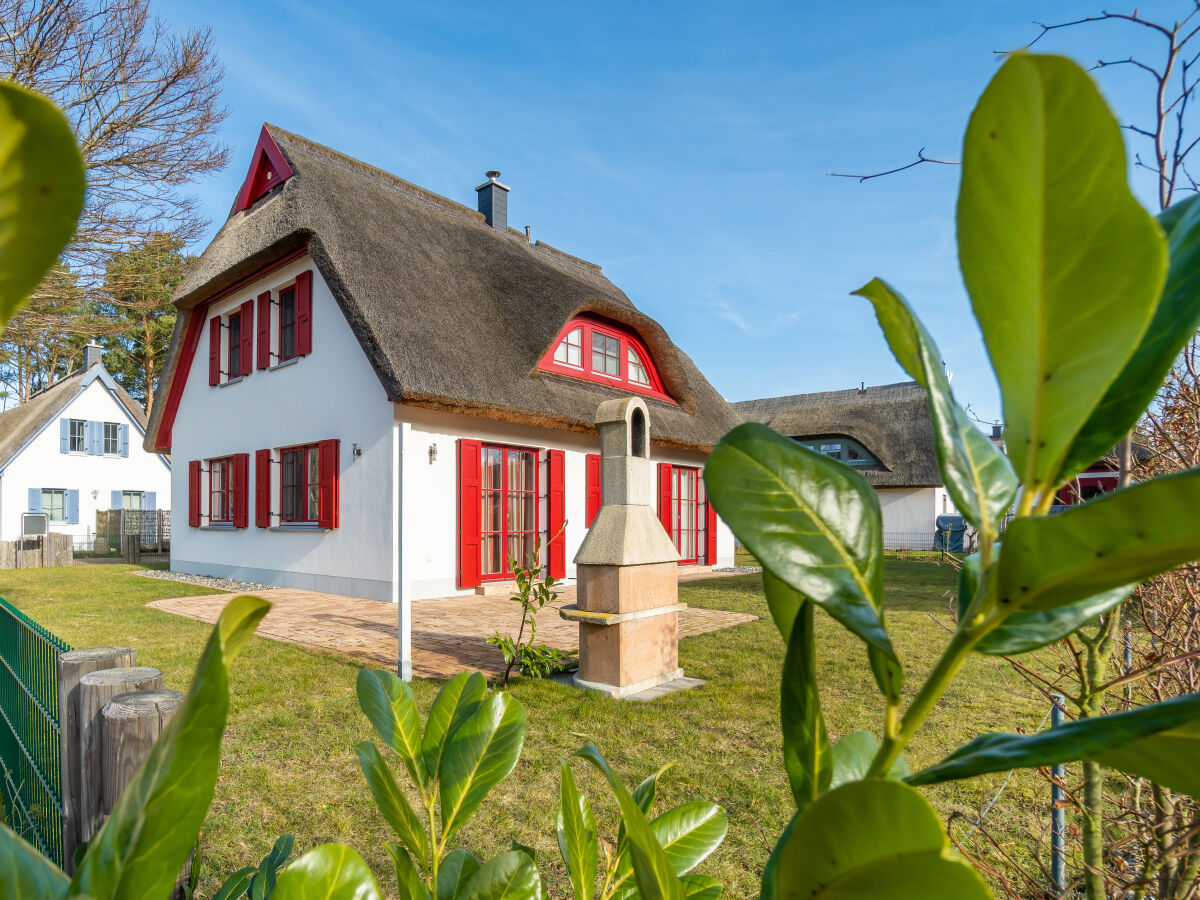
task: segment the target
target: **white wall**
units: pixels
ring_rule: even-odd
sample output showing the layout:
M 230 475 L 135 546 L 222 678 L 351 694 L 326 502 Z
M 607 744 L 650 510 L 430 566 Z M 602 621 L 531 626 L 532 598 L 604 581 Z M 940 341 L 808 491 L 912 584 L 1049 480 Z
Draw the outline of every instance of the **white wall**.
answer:
M 220 301 L 206 312 L 206 319 L 229 312 L 264 291 L 288 287 L 300 271 L 313 270 L 313 354 L 265 371 L 255 369 L 241 380 L 219 386 L 208 385 L 208 327 L 206 322 L 187 380 L 172 435 L 174 525 L 172 551 L 172 570 L 198 574 L 222 575 L 272 585 L 304 588 L 380 600 L 391 600 L 393 530 L 391 502 L 393 408 L 325 282 L 308 257 L 300 257 Z M 254 452 L 332 438 L 340 439 L 340 526 L 332 530 L 283 526 L 264 529 L 255 527 Z M 249 528 L 188 527 L 188 462 L 238 453 L 249 453 Z M 278 510 L 279 494 L 273 491 L 272 508 Z M 362 455 L 352 455 L 356 443 Z M 206 495 L 200 506 L 207 513 Z
M 397 431 L 401 445 L 403 521 L 402 589 L 410 600 L 474 592 L 457 588 L 456 524 L 457 508 L 457 439 L 464 438 L 542 449 L 564 450 L 567 583 L 575 579 L 574 557 L 586 533 L 586 454 L 599 452 L 599 437 L 397 405 Z M 701 467 L 705 455 L 667 450 L 651 443 L 653 461 Z M 727 525 L 718 519 L 717 566 L 733 566 L 735 541 Z M 545 505 L 543 501 L 539 522 L 544 527 Z M 436 447 L 436 458 L 430 459 L 430 447 Z M 655 426 L 651 410 L 651 436 Z
M 50 523 L 50 531 L 80 536 L 95 532 L 95 511 L 111 509 L 111 491 L 155 491 L 155 506 L 161 509 L 171 509 L 171 485 L 170 468 L 162 456 L 146 452 L 142 447 L 143 432 L 138 424 L 97 376 L 57 415 L 4 467 L 0 483 L 0 539 L 11 540 L 19 537 L 21 513 L 29 510 L 29 488 L 79 490 L 79 524 Z M 61 453 L 60 417 L 121 423 L 129 426 L 129 457 Z
M 935 529 L 935 516 L 941 514 L 941 502 L 938 492 L 945 493 L 943 488 L 879 488 L 878 492 L 883 515 L 883 530 L 885 535 L 902 533 L 932 535 Z M 954 510 L 951 504 L 948 511 L 953 514 Z

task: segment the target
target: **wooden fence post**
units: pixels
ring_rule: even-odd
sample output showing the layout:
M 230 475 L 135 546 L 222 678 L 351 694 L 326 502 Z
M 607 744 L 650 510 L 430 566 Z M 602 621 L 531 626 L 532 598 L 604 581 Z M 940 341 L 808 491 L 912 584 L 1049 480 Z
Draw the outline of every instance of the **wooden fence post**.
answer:
M 159 689 L 137 691 L 115 695 L 101 710 L 102 760 L 103 776 L 102 809 L 103 819 L 111 814 L 121 795 L 150 753 L 155 742 L 183 702 L 184 694 L 176 690 Z M 182 895 L 181 887 L 190 881 L 192 859 L 190 855 L 178 878 L 172 898 Z
M 79 752 L 79 682 L 83 676 L 99 670 L 133 666 L 136 662 L 136 650 L 123 647 L 102 647 L 74 650 L 59 655 L 57 662 L 59 727 L 60 731 L 61 789 L 63 820 L 63 862 L 68 874 L 74 874 L 74 852 L 79 843 L 79 816 L 81 805 L 81 764 Z
M 163 687 L 163 676 L 159 669 L 144 666 L 106 669 L 83 675 L 79 683 L 79 742 L 78 746 L 81 774 L 79 837 L 80 841 L 89 840 L 102 823 L 103 765 L 101 726 L 101 712 L 106 703 L 118 694 Z

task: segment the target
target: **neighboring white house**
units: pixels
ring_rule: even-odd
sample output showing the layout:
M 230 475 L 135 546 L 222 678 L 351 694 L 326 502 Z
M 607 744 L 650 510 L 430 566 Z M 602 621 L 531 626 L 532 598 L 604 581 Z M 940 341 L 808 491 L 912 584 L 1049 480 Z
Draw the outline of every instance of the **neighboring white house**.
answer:
M 757 421 L 813 449 L 828 455 L 858 470 L 877 490 L 881 505 L 885 546 L 894 549 L 933 549 L 936 517 L 958 513 L 943 484 L 937 463 L 933 431 L 924 389 L 914 381 L 886 385 L 745 401 L 732 404 L 745 421 Z
M 680 349 L 594 266 L 506 227 L 507 188 L 490 172 L 472 210 L 296 135 L 266 125 L 232 214 L 176 293 L 177 325 L 146 438 L 146 449 L 170 450 L 176 463 L 172 569 L 398 603 L 400 607 L 402 671 L 407 659 L 409 602 L 501 588 L 512 579 L 510 557 L 524 558 L 540 542 L 543 560 L 557 579 L 574 577 L 573 557 L 599 504 L 599 440 L 592 420 L 601 401 L 637 392 L 649 405 L 652 456 L 658 461 L 660 517 L 689 565 L 731 565 L 733 536 L 705 501 L 701 471 L 707 452 L 739 419 Z
M 143 449 L 146 419 L 142 407 L 119 386 L 101 364 L 101 348 L 91 344 L 84 351 L 84 367 L 35 394 L 24 403 L 0 415 L 0 540 L 13 540 L 20 536 L 22 512 L 47 513 L 50 530 L 84 538 L 95 531 L 95 511 L 116 508 L 137 509 L 170 508 L 170 465 L 165 455 Z

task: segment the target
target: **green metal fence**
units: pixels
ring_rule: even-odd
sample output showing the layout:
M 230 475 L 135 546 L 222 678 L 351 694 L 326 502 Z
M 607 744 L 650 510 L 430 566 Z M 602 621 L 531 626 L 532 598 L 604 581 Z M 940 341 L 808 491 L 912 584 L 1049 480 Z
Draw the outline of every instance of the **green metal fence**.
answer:
M 3 768 L 3 796 L 9 825 L 59 866 L 63 866 L 62 803 L 57 670 L 57 655 L 72 648 L 0 597 L 0 764 Z

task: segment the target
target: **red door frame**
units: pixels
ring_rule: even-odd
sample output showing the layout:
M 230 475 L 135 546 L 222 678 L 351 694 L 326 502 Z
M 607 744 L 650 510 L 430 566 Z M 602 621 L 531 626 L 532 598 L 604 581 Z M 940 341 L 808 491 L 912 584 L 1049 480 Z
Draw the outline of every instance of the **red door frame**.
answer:
M 700 525 L 701 505 L 699 501 L 699 485 L 700 481 L 698 468 L 675 465 L 672 469 L 672 538 L 681 557 L 680 565 L 696 565 L 699 561 Z M 680 524 L 682 520 L 681 513 L 684 501 L 679 488 L 681 473 L 688 473 L 693 482 L 692 498 L 687 502 L 694 508 L 693 523 L 693 534 L 691 552 L 690 556 L 684 556 L 684 550 L 680 548 Z

